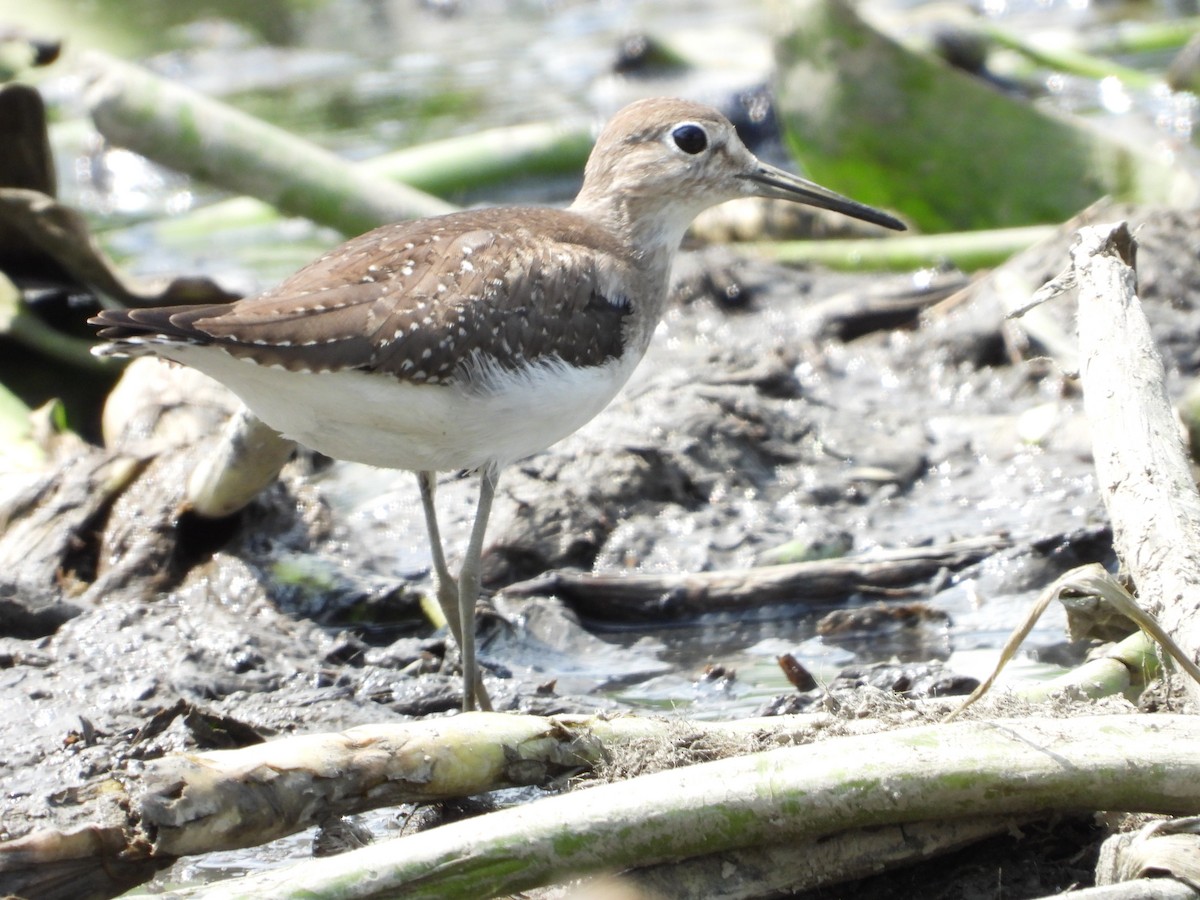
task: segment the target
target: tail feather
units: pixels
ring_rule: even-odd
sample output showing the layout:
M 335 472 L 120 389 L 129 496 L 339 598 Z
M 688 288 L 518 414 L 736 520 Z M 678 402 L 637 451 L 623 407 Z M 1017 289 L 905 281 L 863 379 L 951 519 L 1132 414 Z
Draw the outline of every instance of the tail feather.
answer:
M 154 345 L 186 343 L 199 345 L 212 343 L 212 337 L 195 328 L 194 322 L 219 313 L 227 306 L 223 304 L 197 304 L 176 306 L 134 309 L 106 309 L 88 319 L 89 324 L 99 327 L 98 337 L 106 342 L 93 348 L 93 353 L 99 356 L 134 356 L 154 353 Z
M 219 304 L 198 304 L 192 305 L 118 310 L 106 309 L 88 320 L 89 324 L 100 326 L 98 336 L 106 340 L 117 341 L 133 338 L 162 337 L 193 342 L 208 342 L 208 337 L 194 328 L 194 321 L 216 314 L 226 307 Z

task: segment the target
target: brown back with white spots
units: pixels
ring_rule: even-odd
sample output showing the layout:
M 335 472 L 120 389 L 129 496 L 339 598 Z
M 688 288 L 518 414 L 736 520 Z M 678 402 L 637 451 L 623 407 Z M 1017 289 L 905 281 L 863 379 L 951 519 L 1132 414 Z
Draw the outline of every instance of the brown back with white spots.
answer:
M 615 281 L 627 281 L 634 265 L 627 252 L 610 234 L 569 211 L 537 208 L 507 208 L 472 211 L 382 227 L 341 245 L 264 294 L 231 304 L 103 312 L 101 337 L 112 340 L 144 339 L 147 353 L 158 343 L 177 341 L 217 346 L 235 356 L 296 371 L 364 370 L 386 373 L 413 383 L 448 383 L 470 371 L 478 353 L 506 370 L 555 356 L 575 365 L 596 366 L 622 354 L 625 322 L 631 311 L 630 300 L 607 288 Z

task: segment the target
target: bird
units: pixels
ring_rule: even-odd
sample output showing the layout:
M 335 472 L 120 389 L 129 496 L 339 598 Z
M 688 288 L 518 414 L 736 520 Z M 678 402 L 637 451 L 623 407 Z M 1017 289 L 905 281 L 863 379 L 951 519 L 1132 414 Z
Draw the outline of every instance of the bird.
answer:
M 652 97 L 620 109 L 600 132 L 587 161 L 580 191 L 568 207 L 492 207 L 388 224 L 346 241 L 266 292 L 230 303 L 104 310 L 88 321 L 99 328 L 96 355 L 125 357 L 154 355 L 193 367 L 227 386 L 264 424 L 304 446 L 334 458 L 416 473 L 430 546 L 435 592 L 461 656 L 464 711 L 493 708 L 476 663 L 474 626 L 485 534 L 499 478 L 506 466 L 548 448 L 595 417 L 625 384 L 646 351 L 667 303 L 671 267 L 686 230 L 700 211 L 728 200 L 751 196 L 789 200 L 897 230 L 906 228 L 899 219 L 760 160 L 742 143 L 729 119 L 712 107 L 681 99 Z M 434 502 L 437 472 L 478 472 L 480 485 L 475 514 L 457 580 L 448 569 Z

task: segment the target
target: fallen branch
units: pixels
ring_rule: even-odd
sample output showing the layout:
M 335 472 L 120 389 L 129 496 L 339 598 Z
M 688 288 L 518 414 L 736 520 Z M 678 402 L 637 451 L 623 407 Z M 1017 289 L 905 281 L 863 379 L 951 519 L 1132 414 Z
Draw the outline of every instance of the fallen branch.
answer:
M 630 870 L 621 877 L 643 889 L 656 900 L 748 900 L 800 892 L 867 877 L 886 870 L 911 865 L 973 844 L 989 837 L 1013 833 L 1037 817 L 979 816 L 850 830 L 799 846 L 791 842 L 731 851 Z
M 93 819 L 88 825 L 38 831 L 0 845 L 0 894 L 77 897 L 79 893 L 52 894 L 47 887 L 62 876 L 77 879 L 92 873 L 98 887 L 107 886 L 113 864 L 152 874 L 154 866 L 136 867 L 140 860 L 164 864 L 179 856 L 260 845 L 335 817 L 392 805 L 466 797 L 517 785 L 543 784 L 588 769 L 622 745 L 647 740 L 665 742 L 676 740 L 732 742 L 738 750 L 755 749 L 770 738 L 789 742 L 832 721 L 827 714 L 750 719 L 727 723 L 680 724 L 650 718 L 552 717 L 481 713 L 409 723 L 365 726 L 341 732 L 292 737 L 233 750 L 177 754 L 149 761 L 78 790 L 93 802 Z M 114 881 L 116 889 L 91 896 L 112 896 L 130 885 Z M 858 728 L 881 728 L 881 723 L 859 723 Z
M 802 857 L 805 844 L 850 829 L 979 815 L 1018 815 L 1049 811 L 1129 810 L 1181 814 L 1200 807 L 1200 763 L 1192 750 L 1200 738 L 1200 721 L 1186 716 L 1104 716 L 1058 720 L 1035 719 L 928 726 L 776 750 L 687 767 L 542 800 L 412 836 L 385 841 L 337 856 L 164 896 L 182 898 L 384 898 L 478 898 L 498 896 L 589 873 L 654 864 L 770 843 L 790 842 Z
M 946 543 L 942 545 L 881 551 L 866 557 L 810 561 L 740 570 L 676 574 L 597 575 L 558 570 L 503 589 L 508 597 L 557 596 L 582 615 L 599 620 L 656 620 L 683 618 L 773 604 L 828 604 L 857 594 L 896 596 L 927 592 L 927 583 L 944 571 L 962 569 L 1014 544 L 1011 538 L 1000 535 Z
M 1080 377 L 1092 437 L 1098 484 L 1113 525 L 1114 550 L 1138 586 L 1146 611 L 1141 610 L 1124 588 L 1096 564 L 1067 572 L 1042 592 L 1024 623 L 1017 627 L 1002 650 L 996 669 L 948 720 L 985 694 L 1050 602 L 1067 590 L 1096 596 L 1113 612 L 1132 620 L 1191 676 L 1186 688 L 1195 703 L 1200 701 L 1200 595 L 1200 502 L 1176 417 L 1166 392 L 1164 368 L 1136 293 L 1135 243 L 1126 223 L 1080 227 L 1071 254 L 1071 265 L 1012 314 L 1021 315 L 1068 291 L 1078 289 Z M 1091 663 L 1055 682 L 1034 688 L 1032 696 L 1043 697 L 1055 690 L 1076 690 L 1089 697 L 1129 688 L 1134 679 L 1125 657 L 1135 658 L 1145 645 L 1136 637 L 1124 641 L 1119 652 Z

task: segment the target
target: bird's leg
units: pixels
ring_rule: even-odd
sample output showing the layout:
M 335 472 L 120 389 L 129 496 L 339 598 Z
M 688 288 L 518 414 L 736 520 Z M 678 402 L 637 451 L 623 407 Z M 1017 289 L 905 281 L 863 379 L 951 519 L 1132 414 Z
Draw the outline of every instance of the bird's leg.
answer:
M 460 611 L 460 587 L 451 574 L 447 565 L 441 540 L 434 499 L 436 486 L 436 473 L 429 471 L 417 472 L 418 480 L 429 540 L 434 571 L 436 595 L 449 629 L 463 657 L 464 681 L 466 673 L 466 647 Z M 475 694 L 481 709 L 488 711 L 493 708 L 479 673 L 475 672 L 473 679 L 475 683 Z M 472 606 L 472 615 L 469 622 L 473 658 L 474 619 Z M 464 696 L 464 709 L 467 702 Z
M 480 470 L 480 489 L 476 513 L 458 583 L 459 620 L 464 624 L 461 644 L 464 679 L 463 711 L 473 710 L 477 693 L 481 709 L 491 709 L 486 693 L 480 693 L 482 686 L 476 671 L 474 622 L 476 604 L 480 590 L 480 563 L 484 538 L 499 474 L 498 466 L 489 463 Z
M 455 641 L 461 646 L 461 626 L 458 603 L 458 587 L 447 566 L 442 545 L 434 500 L 436 485 L 436 472 L 423 471 L 417 473 L 432 558 L 437 599 Z

